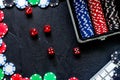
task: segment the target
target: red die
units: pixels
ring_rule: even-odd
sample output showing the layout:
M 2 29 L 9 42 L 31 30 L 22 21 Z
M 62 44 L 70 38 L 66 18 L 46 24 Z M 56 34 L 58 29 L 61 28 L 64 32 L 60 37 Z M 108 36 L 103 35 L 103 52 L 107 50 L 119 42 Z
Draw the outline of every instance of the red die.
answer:
M 36 28 L 31 28 L 30 31 L 31 38 L 32 37 L 34 38 L 38 36 L 38 30 Z
M 50 47 L 49 49 L 48 47 L 48 54 L 50 55 L 54 55 L 55 53 L 55 52 L 54 48 Z
M 44 32 L 46 33 L 50 33 L 51 31 L 51 26 L 49 25 L 45 25 L 44 28 Z
M 79 55 L 80 53 L 80 49 L 77 47 L 73 49 L 75 55 Z
M 31 15 L 32 13 L 32 7 L 29 6 L 25 8 L 25 11 L 26 15 Z
M 79 79 L 75 77 L 72 77 L 67 80 L 79 80 Z

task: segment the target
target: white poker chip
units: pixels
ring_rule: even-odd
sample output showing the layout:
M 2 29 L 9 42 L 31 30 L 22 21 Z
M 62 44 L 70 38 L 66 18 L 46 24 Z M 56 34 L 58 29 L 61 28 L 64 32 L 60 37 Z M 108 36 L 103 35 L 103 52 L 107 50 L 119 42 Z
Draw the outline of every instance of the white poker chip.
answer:
M 28 2 L 25 0 L 15 0 L 15 4 L 18 9 L 24 9 L 27 5 L 28 7 Z
M 6 59 L 7 60 L 5 55 L 4 54 L 0 54 L 0 66 L 2 66 L 6 63 Z
M 49 6 L 50 2 L 50 0 L 40 0 L 39 4 L 37 5 L 41 8 L 45 8 Z
M 6 63 L 3 67 L 4 74 L 9 75 L 15 74 L 14 73 L 16 70 L 16 68 L 14 64 L 10 62 L 8 63 Z
M 1 46 L 3 42 L 2 38 L 0 38 L 0 46 Z
M 0 0 L 0 9 L 6 8 L 5 7 L 5 6 L 3 2 L 5 0 Z

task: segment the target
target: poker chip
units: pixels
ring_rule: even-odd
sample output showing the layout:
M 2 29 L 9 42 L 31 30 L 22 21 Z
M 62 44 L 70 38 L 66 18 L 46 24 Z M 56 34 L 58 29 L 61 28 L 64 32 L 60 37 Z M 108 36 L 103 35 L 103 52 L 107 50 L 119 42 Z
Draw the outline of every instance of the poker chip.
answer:
M 30 78 L 30 80 L 42 80 L 42 77 L 38 74 L 33 74 Z
M 14 64 L 9 62 L 10 63 L 6 63 L 3 67 L 3 70 L 6 75 L 10 75 L 14 74 L 14 73 L 16 69 L 15 65 Z
M 0 69 L 0 80 L 3 80 L 4 76 L 4 73 L 2 69 Z
M 0 38 L 0 46 L 1 46 L 3 42 L 2 38 Z
M 8 26 L 4 23 L 0 23 L 0 38 L 4 37 L 5 35 L 8 31 Z
M 4 0 L 3 2 L 6 8 L 7 7 L 13 7 L 14 3 L 14 0 Z
M 79 80 L 79 79 L 75 77 L 72 77 L 67 80 Z
M 60 5 L 59 4 L 59 0 L 50 0 L 50 6 L 53 7 Z M 55 2 L 54 3 L 54 1 L 55 1 Z
M 91 20 L 89 14 L 89 13 L 86 2 L 83 0 L 74 0 L 73 3 L 73 5 L 75 10 L 76 16 L 78 23 L 78 28 L 81 35 L 82 39 L 86 39 L 94 36 L 94 31 Z
M 4 13 L 1 9 L 0 11 L 0 22 L 2 22 L 4 18 Z
M 0 47 L 0 54 L 4 53 L 6 50 L 6 45 L 3 41 L 2 44 Z
M 32 6 L 37 5 L 39 4 L 40 0 L 28 0 L 28 1 Z
M 39 4 L 37 5 L 41 8 L 45 8 L 49 6 L 50 2 L 50 0 L 40 0 Z
M 23 76 L 19 74 L 15 74 L 11 76 L 11 80 L 23 80 L 22 77 Z
M 22 80 L 30 80 L 30 79 L 26 77 L 27 78 L 22 78 Z
M 88 4 L 90 12 L 90 13 L 92 20 L 95 32 L 97 35 L 103 34 L 108 32 L 108 29 L 105 18 L 102 7 L 100 0 L 88 0 Z
M 54 73 L 50 72 L 49 72 L 44 75 L 44 79 L 42 80 L 56 80 L 56 75 Z
M 0 54 L 0 66 L 2 66 L 6 63 L 6 59 L 7 60 L 5 55 L 4 54 Z
M 28 7 L 28 2 L 25 0 L 15 0 L 15 4 L 18 9 L 24 9 L 27 5 Z
M 111 55 L 111 60 L 116 64 L 120 65 L 120 52 L 116 51 L 112 54 Z
M 3 3 L 4 0 L 0 0 L 0 9 L 6 8 L 5 7 L 5 5 Z

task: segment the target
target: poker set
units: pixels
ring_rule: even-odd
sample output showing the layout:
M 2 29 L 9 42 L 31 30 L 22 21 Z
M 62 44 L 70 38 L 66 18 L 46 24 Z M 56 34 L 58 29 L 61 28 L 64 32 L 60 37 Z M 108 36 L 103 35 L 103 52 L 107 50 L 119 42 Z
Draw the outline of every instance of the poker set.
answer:
M 106 1 L 108 0 L 100 0 L 102 1 L 98 0 L 67 0 L 67 2 L 69 10 L 73 24 L 77 39 L 79 43 L 83 43 L 95 40 L 106 40 L 104 39 L 110 36 L 115 35 L 120 33 L 120 19 L 118 15 L 118 10 L 117 12 L 116 7 L 114 3 L 114 0 Z M 110 12 L 112 13 L 109 13 Z

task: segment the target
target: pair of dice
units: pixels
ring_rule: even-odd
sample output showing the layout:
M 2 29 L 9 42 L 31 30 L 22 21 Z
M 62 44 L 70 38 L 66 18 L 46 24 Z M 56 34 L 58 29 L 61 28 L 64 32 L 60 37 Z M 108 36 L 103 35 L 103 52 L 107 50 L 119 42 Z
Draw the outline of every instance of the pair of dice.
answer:
M 38 32 L 37 28 L 31 28 L 30 30 L 30 34 L 32 38 L 36 38 L 38 36 Z M 46 33 L 50 33 L 51 31 L 51 26 L 49 25 L 45 25 L 44 28 L 44 32 Z
M 49 47 L 51 48 L 48 48 L 48 54 L 51 55 L 55 55 L 55 51 L 53 47 Z M 74 55 L 80 55 L 80 50 L 77 46 L 76 48 L 73 48 L 73 51 Z

